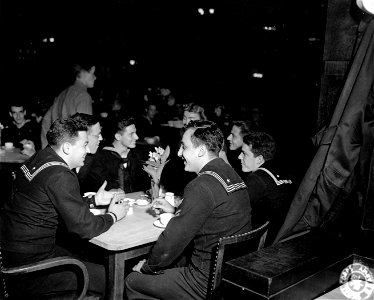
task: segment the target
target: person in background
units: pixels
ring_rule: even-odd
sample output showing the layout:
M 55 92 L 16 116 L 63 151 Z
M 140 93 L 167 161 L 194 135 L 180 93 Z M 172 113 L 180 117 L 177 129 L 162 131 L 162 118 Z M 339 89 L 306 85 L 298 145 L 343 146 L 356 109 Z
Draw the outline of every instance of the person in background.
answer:
M 252 126 L 255 131 L 264 131 L 265 129 L 264 119 L 264 115 L 262 111 L 261 111 L 259 107 L 252 107 L 251 110 L 251 114 L 250 112 L 251 118 Z
M 186 127 L 178 154 L 180 158 L 184 161 L 185 171 L 195 173 L 199 175 L 187 185 L 184 191 L 183 200 L 176 209 L 165 201 L 155 201 L 154 207 L 175 214 L 159 237 L 148 258 L 139 262 L 132 270 L 136 271 L 131 273 L 126 278 L 126 291 L 129 300 L 136 299 L 206 299 L 209 277 L 211 269 L 212 255 L 220 237 L 251 231 L 251 209 L 249 197 L 244 183 L 232 167 L 219 158 L 218 155 L 224 141 L 223 134 L 215 123 L 208 121 L 191 121 Z M 184 264 L 178 259 L 182 256 L 187 256 Z M 175 265 L 176 260 L 180 263 Z
M 191 102 L 183 106 L 184 110 L 183 115 L 183 122 L 184 128 L 180 128 L 179 137 L 177 137 L 175 143 L 170 143 L 171 150 L 170 161 L 165 166 L 161 178 L 161 184 L 165 191 L 173 192 L 177 195 L 182 195 L 184 189 L 188 182 L 195 178 L 196 174 L 192 172 L 185 172 L 184 170 L 183 161 L 179 159 L 177 154 L 180 147 L 180 141 L 183 135 L 185 128 L 190 121 L 203 120 L 207 120 L 203 107 L 195 103 Z
M 266 221 L 270 221 L 266 242 L 267 245 L 271 245 L 278 231 L 283 223 L 293 196 L 294 188 L 291 180 L 284 177 L 275 172 L 275 167 L 272 163 L 276 150 L 274 139 L 269 134 L 262 132 L 251 132 L 243 137 L 243 143 L 241 149 L 241 153 L 238 158 L 240 160 L 243 172 L 245 172 L 244 181 L 247 187 L 252 209 L 252 223 L 254 228 L 263 225 Z
M 241 151 L 241 148 L 243 144 L 243 136 L 251 132 L 252 130 L 252 123 L 249 121 L 233 121 L 231 131 L 227 139 L 229 142 L 229 151 L 226 152 L 228 161 L 231 165 L 238 173 L 242 178 L 243 174 L 241 165 L 237 158 Z
M 213 107 L 212 115 L 211 115 L 210 119 L 216 123 L 220 128 L 223 132 L 225 112 L 226 111 L 225 106 L 221 104 L 218 104 Z M 225 135 L 224 131 L 224 135 L 225 137 Z
M 162 104 L 161 113 L 160 111 L 161 116 L 160 118 L 162 123 L 167 124 L 168 124 L 169 121 L 173 121 L 180 120 L 182 119 L 180 114 L 179 113 L 178 105 L 176 102 L 176 98 L 171 94 L 169 94 L 169 95 L 164 98 L 166 98 Z
M 26 109 L 23 103 L 19 102 L 14 102 L 9 107 L 9 111 L 10 121 L 4 124 L 4 128 L 2 132 L 2 142 L 12 142 L 15 147 L 22 149 L 27 150 L 27 154 L 32 155 L 35 151 L 40 149 L 40 126 L 34 121 L 30 119 L 26 118 Z
M 46 134 L 54 120 L 58 118 L 66 118 L 78 112 L 93 115 L 92 102 L 92 98 L 86 89 L 93 88 L 96 79 L 95 72 L 95 66 L 88 64 L 74 64 L 72 67 L 72 72 L 75 80 L 74 84 L 62 91 L 55 99 L 52 105 L 43 117 L 41 128 L 41 147 L 43 148 L 47 145 Z
M 126 192 L 144 191 L 150 188 L 150 179 L 142 167 L 142 161 L 145 160 L 142 153 L 135 148 L 138 137 L 134 118 L 128 116 L 123 119 L 114 121 L 110 128 L 112 142 L 101 150 L 97 152 L 93 158 L 93 161 L 90 169 L 83 184 L 83 192 L 89 192 L 101 186 L 105 180 L 108 182 L 107 189 L 120 189 Z
M 144 113 L 138 118 L 136 122 L 137 128 L 137 133 L 141 140 L 143 142 L 148 145 L 159 145 L 160 141 L 160 130 L 161 130 L 159 121 L 157 117 L 158 113 L 157 105 L 154 101 L 145 103 Z
M 207 120 L 207 118 L 204 112 L 204 108 L 201 106 L 195 103 L 191 102 L 191 103 L 186 104 L 183 106 L 184 110 L 183 115 L 183 124 L 184 126 L 188 124 L 190 121 L 195 120 Z
M 88 240 L 106 231 L 117 221 L 123 218 L 127 214 L 128 206 L 112 202 L 113 194 L 104 190 L 105 182 L 95 194 L 95 203 L 109 205 L 107 214 L 96 216 L 91 213 L 87 204 L 81 197 L 78 179 L 72 169 L 83 166 L 85 157 L 88 150 L 87 125 L 71 118 L 66 119 L 57 119 L 52 125 L 47 134 L 48 146 L 36 154 L 23 164 L 16 176 L 12 197 L 6 202 L 2 216 L 2 236 L 1 245 L 4 267 L 13 267 L 38 262 L 46 259 L 68 255 L 75 255 L 56 245 L 56 233 L 59 228 L 63 227 L 73 236 Z M 16 299 L 42 299 L 47 294 L 60 293 L 77 290 L 77 279 L 75 273 L 62 268 L 47 272 L 19 275 L 16 280 L 8 280 L 7 285 L 11 295 Z M 103 295 L 105 291 L 105 270 L 103 266 L 85 262 L 89 275 L 89 290 L 97 292 Z

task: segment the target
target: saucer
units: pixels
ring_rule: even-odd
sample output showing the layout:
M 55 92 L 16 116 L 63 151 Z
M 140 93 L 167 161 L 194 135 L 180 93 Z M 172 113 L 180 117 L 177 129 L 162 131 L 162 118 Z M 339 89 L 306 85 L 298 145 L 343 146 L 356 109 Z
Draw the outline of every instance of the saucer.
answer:
M 134 202 L 138 205 L 141 206 L 145 206 L 149 204 L 149 202 L 145 199 L 138 199 Z
M 164 228 L 167 226 L 162 224 L 161 223 L 159 219 L 158 219 L 152 224 L 155 226 L 160 228 Z

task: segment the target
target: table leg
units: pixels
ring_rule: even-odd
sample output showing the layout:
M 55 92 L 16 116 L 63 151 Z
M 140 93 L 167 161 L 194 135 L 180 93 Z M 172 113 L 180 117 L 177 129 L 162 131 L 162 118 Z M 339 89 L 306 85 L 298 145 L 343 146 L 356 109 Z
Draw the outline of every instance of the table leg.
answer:
M 125 259 L 125 252 L 117 252 L 109 254 L 108 259 L 108 269 L 107 292 L 107 299 L 114 300 L 122 300 L 124 291 L 124 281 Z

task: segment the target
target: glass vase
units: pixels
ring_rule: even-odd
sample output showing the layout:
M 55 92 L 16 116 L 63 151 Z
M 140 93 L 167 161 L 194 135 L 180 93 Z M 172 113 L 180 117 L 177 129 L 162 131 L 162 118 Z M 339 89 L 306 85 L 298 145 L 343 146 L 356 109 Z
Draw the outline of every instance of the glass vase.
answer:
M 159 183 L 157 183 L 153 180 L 151 180 L 151 192 L 152 200 L 155 199 L 159 197 L 160 187 Z

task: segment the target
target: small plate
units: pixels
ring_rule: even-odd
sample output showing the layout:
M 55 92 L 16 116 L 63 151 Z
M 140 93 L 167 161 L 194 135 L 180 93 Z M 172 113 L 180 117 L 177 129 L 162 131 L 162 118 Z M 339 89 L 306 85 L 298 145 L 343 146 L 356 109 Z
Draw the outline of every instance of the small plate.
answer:
M 160 228 L 164 228 L 167 226 L 162 224 L 161 224 L 159 219 L 158 219 L 152 224 L 155 226 Z
M 148 200 L 144 199 L 138 199 L 135 201 L 135 205 L 136 204 L 140 206 L 145 206 L 149 204 Z

